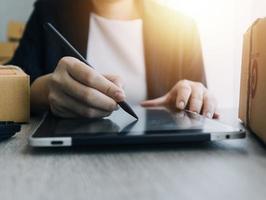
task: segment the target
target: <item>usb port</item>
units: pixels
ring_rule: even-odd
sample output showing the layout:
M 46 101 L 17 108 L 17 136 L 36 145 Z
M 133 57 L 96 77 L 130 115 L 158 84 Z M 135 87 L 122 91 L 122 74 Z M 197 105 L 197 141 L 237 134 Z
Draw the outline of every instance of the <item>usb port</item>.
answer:
M 51 145 L 63 145 L 63 141 L 51 141 Z

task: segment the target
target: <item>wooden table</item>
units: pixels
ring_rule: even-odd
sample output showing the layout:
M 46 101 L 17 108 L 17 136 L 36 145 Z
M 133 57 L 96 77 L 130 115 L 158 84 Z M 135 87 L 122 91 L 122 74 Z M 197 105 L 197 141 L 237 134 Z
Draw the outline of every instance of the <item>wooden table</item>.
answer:
M 27 145 L 27 138 L 39 122 L 40 118 L 32 118 L 30 125 L 25 125 L 22 131 L 14 138 L 0 143 L 0 200 L 17 199 L 33 200 L 65 199 L 73 199 L 77 200 L 88 199 L 100 199 L 133 200 L 140 199 L 165 200 L 170 199 L 191 200 L 220 200 L 228 199 L 239 200 L 266 200 L 266 148 L 253 136 L 249 134 L 247 139 L 211 143 L 156 147 L 115 148 L 91 149 L 87 148 L 75 149 L 46 149 L 39 150 L 33 149 Z M 223 117 L 223 121 L 233 123 L 237 117 L 231 112 Z

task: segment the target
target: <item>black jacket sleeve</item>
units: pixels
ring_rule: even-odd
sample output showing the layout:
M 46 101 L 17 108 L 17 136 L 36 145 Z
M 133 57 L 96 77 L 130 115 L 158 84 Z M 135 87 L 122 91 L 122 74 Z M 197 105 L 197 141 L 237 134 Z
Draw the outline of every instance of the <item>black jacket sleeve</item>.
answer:
M 43 58 L 44 50 L 44 40 L 42 24 L 39 15 L 40 13 L 38 9 L 39 8 L 37 3 L 36 2 L 35 7 L 35 8 L 32 14 L 31 15 L 26 27 L 24 34 L 20 42 L 20 44 L 14 55 L 12 59 L 8 64 L 16 65 L 23 69 L 31 78 L 31 82 L 44 73 L 43 71 L 42 64 L 44 64 Z

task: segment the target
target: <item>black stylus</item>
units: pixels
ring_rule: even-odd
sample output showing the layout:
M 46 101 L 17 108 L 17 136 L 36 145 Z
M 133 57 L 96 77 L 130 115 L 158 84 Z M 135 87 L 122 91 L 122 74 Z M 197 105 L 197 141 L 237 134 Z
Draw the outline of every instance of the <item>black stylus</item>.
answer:
M 45 23 L 44 26 L 45 30 L 46 30 L 50 33 L 52 33 L 54 37 L 58 40 L 63 47 L 72 52 L 73 56 L 80 60 L 90 67 L 93 68 L 81 54 L 69 43 L 55 27 L 50 23 Z M 118 102 L 118 103 L 122 109 L 128 113 L 135 118 L 138 119 L 138 117 L 130 106 L 124 101 L 122 102 Z

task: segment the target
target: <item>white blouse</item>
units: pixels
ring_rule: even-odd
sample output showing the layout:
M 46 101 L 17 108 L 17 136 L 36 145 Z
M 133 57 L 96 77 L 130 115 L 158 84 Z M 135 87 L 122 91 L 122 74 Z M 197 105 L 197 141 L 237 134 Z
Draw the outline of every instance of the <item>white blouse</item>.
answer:
M 144 47 L 143 42 L 143 23 L 141 19 L 131 20 L 126 21 L 109 19 L 99 16 L 95 14 L 91 14 L 90 21 L 90 29 L 87 50 L 87 59 L 90 64 L 96 68 L 96 70 L 102 74 L 112 74 L 119 75 L 123 80 L 124 88 L 127 98 L 126 100 L 131 104 L 135 105 L 146 99 L 147 91 L 145 69 Z

